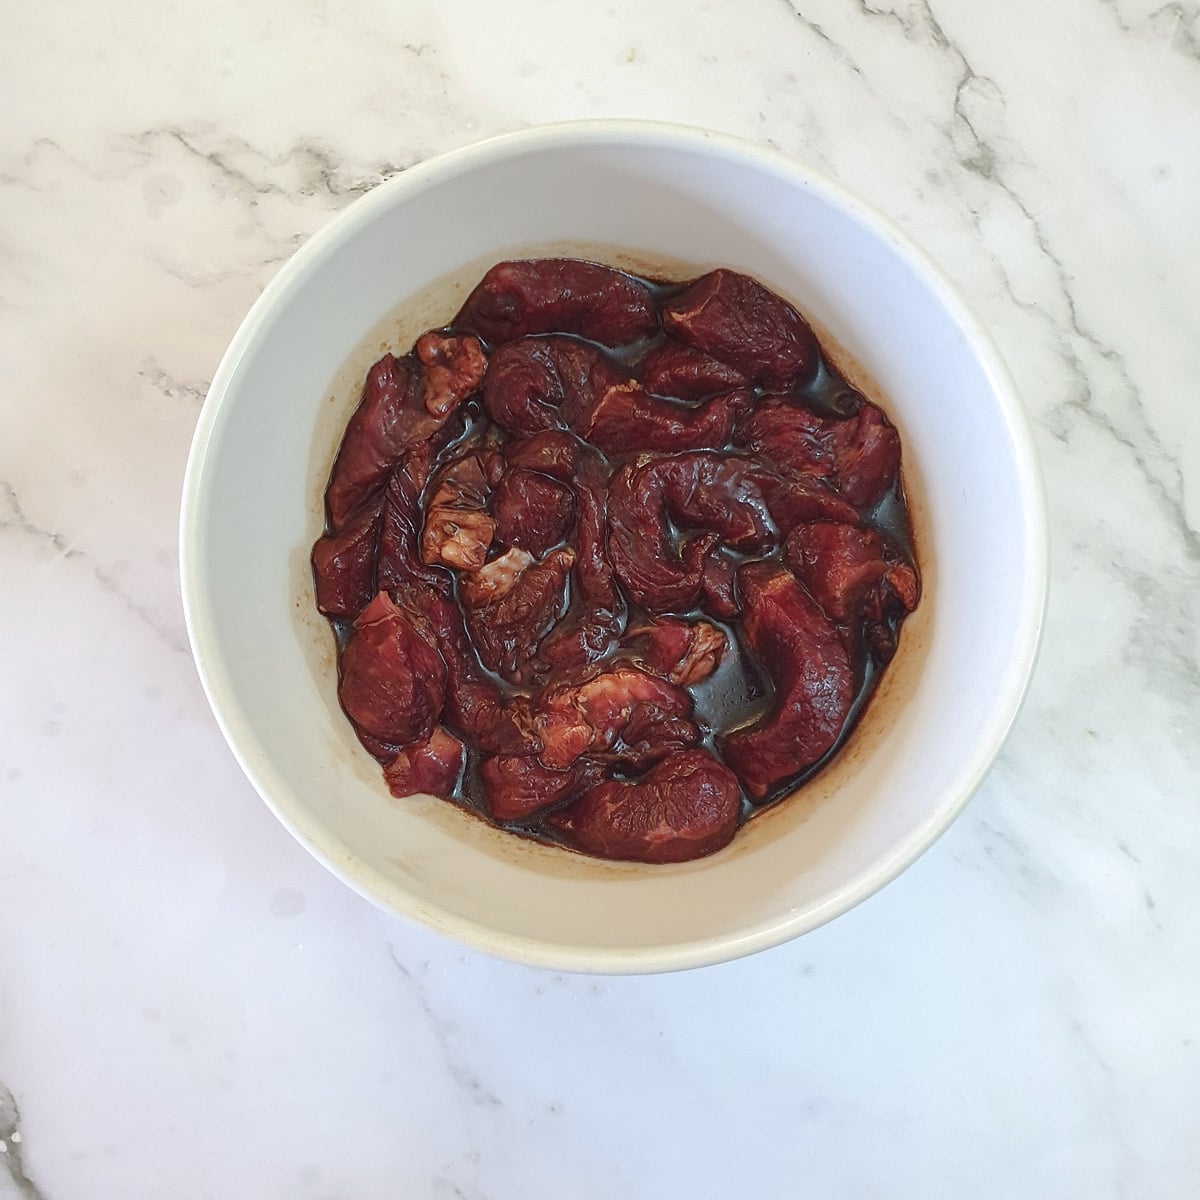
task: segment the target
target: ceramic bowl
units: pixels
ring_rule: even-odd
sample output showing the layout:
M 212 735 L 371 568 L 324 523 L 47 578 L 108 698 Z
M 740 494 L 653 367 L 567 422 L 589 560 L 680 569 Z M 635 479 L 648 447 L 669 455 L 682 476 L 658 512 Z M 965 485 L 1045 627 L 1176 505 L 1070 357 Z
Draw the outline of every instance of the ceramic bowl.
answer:
M 186 476 L 181 517 L 181 571 L 188 632 L 199 673 L 222 732 L 251 782 L 288 830 L 335 875 L 379 906 L 490 954 L 553 968 L 611 973 L 669 970 L 713 963 L 775 945 L 835 918 L 900 874 L 947 828 L 984 777 L 1015 718 L 1034 664 L 1046 593 L 1047 547 L 1043 494 L 1028 427 L 1010 378 L 988 336 L 935 266 L 886 219 L 828 179 L 773 152 L 700 130 L 635 122 L 602 122 L 543 127 L 485 142 L 408 169 L 339 214 L 286 264 L 247 315 L 218 369 L 199 420 Z M 385 348 L 406 349 L 421 330 L 447 321 L 486 266 L 504 257 L 568 253 L 682 278 L 721 264 L 749 272 L 798 305 L 821 332 L 847 374 L 888 412 L 903 435 L 903 467 L 924 583 L 923 603 L 904 626 L 899 652 L 851 739 L 831 765 L 792 797 L 749 821 L 728 849 L 700 861 L 668 867 L 602 862 L 499 832 L 448 803 L 424 796 L 395 801 L 338 708 L 333 637 L 314 607 L 308 553 L 322 526 L 322 494 L 334 452 L 367 366 Z

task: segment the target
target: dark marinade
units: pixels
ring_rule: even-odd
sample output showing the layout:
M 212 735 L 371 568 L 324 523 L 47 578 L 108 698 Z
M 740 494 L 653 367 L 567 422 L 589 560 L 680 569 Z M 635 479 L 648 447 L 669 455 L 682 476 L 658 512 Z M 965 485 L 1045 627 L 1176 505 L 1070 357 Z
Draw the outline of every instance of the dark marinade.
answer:
M 894 653 L 902 622 L 920 598 L 917 564 L 901 476 L 899 436 L 884 414 L 848 383 L 797 310 L 747 276 L 720 270 L 684 283 L 645 279 L 595 264 L 552 258 L 496 264 L 447 327 L 424 334 L 404 358 L 386 355 L 373 366 L 336 458 L 326 494 L 327 529 L 312 551 L 317 601 L 337 637 L 340 701 L 365 747 L 382 763 L 393 794 L 431 791 L 512 832 L 599 856 L 651 862 L 683 861 L 719 850 L 748 818 L 818 773 L 843 746 Z

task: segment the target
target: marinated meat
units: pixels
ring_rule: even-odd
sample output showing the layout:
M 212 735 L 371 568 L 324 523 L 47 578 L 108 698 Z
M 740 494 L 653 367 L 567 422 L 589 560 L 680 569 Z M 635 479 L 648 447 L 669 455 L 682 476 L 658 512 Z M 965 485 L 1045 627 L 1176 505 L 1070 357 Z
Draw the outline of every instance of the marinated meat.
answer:
M 677 339 L 740 372 L 749 382 L 775 391 L 807 380 L 815 373 L 819 358 L 818 342 L 810 327 L 795 309 L 751 277 L 721 268 L 698 279 L 662 309 L 663 327 Z
M 485 667 L 513 683 L 523 678 L 542 641 L 559 618 L 564 607 L 564 586 L 575 559 L 574 551 L 564 548 L 553 551 L 538 563 L 524 550 L 513 549 L 461 581 L 458 594 L 471 638 Z
M 414 350 L 425 371 L 424 402 L 427 412 L 437 418 L 443 418 L 480 387 L 488 363 L 481 345 L 477 337 L 448 335 L 437 331 L 430 331 L 417 340 Z
M 745 387 L 749 381 L 740 371 L 687 345 L 667 339 L 643 359 L 640 365 L 640 377 L 646 388 L 654 393 L 686 401 L 699 400 L 711 395 Z
M 401 747 L 425 740 L 433 730 L 445 701 L 447 673 L 442 657 L 386 592 L 379 592 L 359 616 L 340 658 L 339 698 L 343 708 L 357 726 L 373 737 Z
M 615 571 L 631 598 L 654 613 L 682 610 L 694 605 L 701 591 L 705 558 L 719 541 L 733 550 L 758 554 L 770 549 L 775 539 L 775 526 L 748 459 L 698 452 L 628 464 L 614 477 L 609 496 L 609 550 Z M 676 544 L 669 521 L 681 528 L 707 530 L 713 537 Z
M 700 404 L 690 405 L 651 394 L 633 380 L 606 389 L 585 413 L 573 422 L 574 430 L 606 454 L 651 451 L 665 452 L 706 449 L 717 450 L 727 444 L 736 419 L 754 403 L 753 393 L 743 389 L 712 397 Z
M 465 761 L 465 746 L 442 726 L 437 726 L 426 740 L 401 750 L 384 769 L 384 778 L 393 796 L 400 798 L 422 793 L 449 800 L 456 791 Z
M 491 818 L 501 821 L 523 820 L 562 801 L 581 787 L 597 782 L 605 770 L 600 764 L 578 761 L 566 770 L 554 770 L 543 766 L 536 757 L 496 756 L 486 759 L 480 770 L 486 808 Z
M 339 533 L 326 533 L 315 544 L 311 553 L 317 608 L 327 617 L 354 618 L 375 594 L 376 561 L 379 549 L 379 540 L 383 501 L 381 497 L 372 504 L 366 504 L 356 512 Z
M 566 539 L 574 520 L 575 504 L 573 494 L 567 485 L 539 472 L 511 466 L 503 475 L 493 491 L 491 504 L 495 525 L 495 538 L 502 545 L 523 549 L 536 556 L 542 555 Z
M 758 461 L 749 469 L 749 477 L 763 497 L 768 511 L 782 537 L 798 525 L 820 520 L 853 523 L 858 522 L 858 512 L 851 504 L 819 478 L 804 476 L 787 477 L 779 473 L 770 463 Z
M 449 591 L 450 581 L 445 569 L 424 564 L 420 556 L 419 533 L 423 520 L 419 497 L 428 478 L 432 454 L 429 444 L 419 444 L 409 448 L 391 473 L 384 493 L 376 572 L 376 585 L 379 590 L 395 591 L 416 583 L 432 586 L 444 592 Z
M 424 408 L 424 377 L 412 358 L 399 359 L 387 353 L 369 371 L 361 401 L 350 418 L 326 491 L 326 508 L 332 533 L 343 528 L 356 509 L 383 487 L 392 468 L 409 446 L 430 442 L 436 451 L 448 438 L 453 429 L 447 423 L 452 410 L 435 417 Z
M 863 509 L 877 502 L 894 484 L 899 466 L 900 446 L 898 435 L 879 409 L 863 400 L 854 416 L 838 419 L 822 417 L 799 403 L 779 397 L 765 399 L 738 424 L 734 440 L 770 461 L 786 477 L 815 477 L 837 489 L 849 504 Z
M 896 649 L 898 632 L 921 595 L 900 481 L 900 436 L 885 415 L 843 379 L 795 308 L 747 276 L 721 269 L 679 286 L 654 284 L 590 262 L 549 259 L 499 264 L 487 273 L 450 326 L 422 334 L 407 357 L 386 354 L 372 367 L 338 452 L 326 493 L 326 531 L 311 550 L 315 597 L 339 638 L 339 699 L 361 743 L 380 763 L 393 796 L 427 793 L 460 803 L 514 831 L 606 857 L 659 864 L 698 857 L 724 847 L 745 815 L 800 785 L 835 752 Z
M 917 576 L 912 567 L 873 530 L 833 523 L 818 523 L 799 527 L 788 538 L 784 551 L 784 561 L 828 616 L 834 621 L 844 623 L 860 615 L 878 622 L 891 614 L 913 612 L 920 597 Z
M 790 572 L 777 564 L 762 562 L 741 567 L 737 580 L 743 599 L 743 626 L 746 642 L 775 685 L 774 709 L 760 722 L 723 739 L 722 755 L 753 797 L 762 798 L 781 783 L 818 762 L 834 746 L 849 717 L 855 691 L 853 667 L 839 633 Z
M 576 561 L 572 575 L 574 596 L 571 610 L 543 646 L 537 667 L 541 671 L 594 661 L 612 650 L 624 626 L 626 606 L 615 576 L 608 549 L 607 474 L 599 455 L 590 447 L 581 447 L 573 485 L 576 516 L 573 539 Z
M 675 685 L 690 686 L 708 677 L 717 668 L 729 647 L 728 639 L 723 631 L 705 621 L 686 621 L 669 617 L 652 619 L 645 625 L 628 631 L 626 642 L 637 650 L 637 660 L 645 669 L 662 676 Z
M 485 469 L 478 453 L 470 452 L 450 464 L 435 477 L 427 509 L 421 543 L 422 559 L 426 564 L 441 564 L 461 571 L 477 571 L 485 564 L 495 530 L 495 521 L 486 511 L 490 487 Z
M 532 333 L 571 333 L 610 346 L 624 345 L 652 335 L 658 330 L 658 316 L 652 292 L 645 283 L 612 268 L 589 262 L 567 259 L 543 259 L 500 263 L 490 269 L 468 298 L 452 324 L 455 329 L 473 332 L 495 347 Z
M 692 720 L 692 700 L 685 691 L 630 665 L 619 663 L 607 672 L 592 668 L 549 686 L 538 702 L 534 723 L 543 746 L 539 756 L 544 766 L 563 771 L 583 756 L 621 760 L 641 765 L 678 748 L 696 744 L 701 732 Z
M 565 809 L 551 814 L 548 821 L 576 848 L 603 858 L 651 863 L 677 863 L 711 854 L 728 844 L 736 831 L 740 807 L 738 778 L 704 750 L 688 750 L 669 756 L 652 768 L 638 781 L 612 781 L 595 785 Z
M 452 730 L 490 754 L 527 754 L 540 752 L 541 742 L 533 728 L 533 719 L 529 701 L 521 696 L 505 697 L 496 681 L 483 670 L 465 627 L 461 610 L 454 602 L 433 589 L 414 587 L 403 595 L 405 612 L 438 647 L 445 665 L 445 700 L 442 719 Z
M 545 431 L 524 439 L 509 442 L 504 450 L 505 460 L 511 468 L 539 472 L 561 482 L 570 482 L 578 471 L 583 455 L 583 448 L 578 439 L 571 434 L 559 431 Z
M 738 615 L 740 608 L 736 595 L 735 581 L 737 564 L 729 554 L 719 549 L 706 554 L 703 561 L 700 589 L 700 605 L 706 613 L 722 620 L 731 620 Z

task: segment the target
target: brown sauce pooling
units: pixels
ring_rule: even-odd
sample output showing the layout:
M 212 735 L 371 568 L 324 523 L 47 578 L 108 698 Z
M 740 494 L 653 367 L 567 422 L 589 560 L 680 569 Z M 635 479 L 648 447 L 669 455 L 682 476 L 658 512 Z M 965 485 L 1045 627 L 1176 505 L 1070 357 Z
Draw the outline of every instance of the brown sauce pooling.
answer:
M 899 436 L 884 414 L 847 383 L 798 311 L 749 277 L 721 270 L 684 283 L 643 279 L 596 264 L 549 258 L 492 267 L 449 326 L 423 336 L 403 359 L 387 354 L 372 368 L 334 464 L 327 492 L 327 528 L 312 554 L 318 602 L 337 637 L 340 697 L 364 746 L 381 762 L 394 795 L 430 791 L 516 833 L 606 857 L 670 863 L 710 853 L 727 843 L 741 823 L 820 771 L 844 744 L 894 653 L 902 622 L 920 598 L 916 559 L 901 477 Z

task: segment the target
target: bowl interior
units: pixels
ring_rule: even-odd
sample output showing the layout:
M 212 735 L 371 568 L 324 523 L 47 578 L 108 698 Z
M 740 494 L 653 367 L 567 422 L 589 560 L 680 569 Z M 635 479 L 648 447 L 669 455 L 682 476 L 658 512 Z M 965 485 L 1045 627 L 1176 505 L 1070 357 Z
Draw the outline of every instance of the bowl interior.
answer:
M 545 130 L 484 144 L 413 169 L 355 204 L 286 266 L 247 319 L 218 372 L 202 417 L 185 490 L 182 552 L 186 614 L 201 675 L 226 737 L 264 799 L 312 852 L 365 896 L 490 952 L 562 968 L 625 971 L 676 968 L 735 956 L 804 931 L 838 914 L 898 873 L 950 822 L 984 773 L 1015 714 L 1034 657 L 1044 589 L 1044 547 L 1038 482 L 1020 412 L 986 340 L 938 277 L 898 235 L 830 184 L 773 156 L 702 134 L 654 126 Z M 366 367 L 385 346 L 405 350 L 420 330 L 446 321 L 487 265 L 506 256 L 539 252 L 579 253 L 645 269 L 694 274 L 717 263 L 750 272 L 795 302 L 843 351 L 834 356 L 899 425 L 924 587 L 922 605 L 904 627 L 900 651 L 849 744 L 831 767 L 791 799 L 752 820 L 726 851 L 696 863 L 656 868 L 598 862 L 499 833 L 442 801 L 389 798 L 376 763 L 359 747 L 337 705 L 332 635 L 314 609 L 307 553 L 322 524 L 321 497 L 330 462 Z

